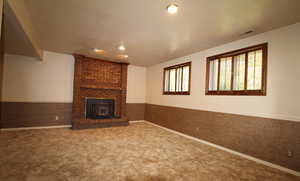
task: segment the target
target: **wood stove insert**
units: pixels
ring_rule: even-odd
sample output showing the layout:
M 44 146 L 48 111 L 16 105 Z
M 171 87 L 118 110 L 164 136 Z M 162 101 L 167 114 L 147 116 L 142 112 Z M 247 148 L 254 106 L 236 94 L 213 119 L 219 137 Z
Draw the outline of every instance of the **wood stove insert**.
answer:
M 86 98 L 86 119 L 102 119 L 117 118 L 121 118 L 115 115 L 115 100 L 113 99 L 108 99 L 90 98 Z

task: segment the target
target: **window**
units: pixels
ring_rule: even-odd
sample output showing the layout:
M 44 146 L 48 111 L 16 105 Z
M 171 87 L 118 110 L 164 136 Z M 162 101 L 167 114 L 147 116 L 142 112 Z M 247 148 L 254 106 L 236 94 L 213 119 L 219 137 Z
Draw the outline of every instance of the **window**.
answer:
M 207 58 L 206 81 L 206 95 L 266 95 L 266 86 L 267 64 L 267 51 L 268 43 L 258 45 L 238 50 L 210 57 Z
M 164 71 L 163 94 L 172 94 L 185 95 L 189 95 L 190 93 L 190 87 L 191 67 L 191 62 L 188 62 L 186 63 L 165 68 L 164 67 Z

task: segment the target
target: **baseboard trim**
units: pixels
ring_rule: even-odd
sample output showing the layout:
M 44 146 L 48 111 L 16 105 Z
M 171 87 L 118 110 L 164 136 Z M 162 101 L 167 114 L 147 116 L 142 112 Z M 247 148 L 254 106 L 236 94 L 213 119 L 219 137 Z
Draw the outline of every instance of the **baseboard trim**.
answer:
M 244 158 L 250 160 L 251 160 L 264 165 L 289 173 L 296 176 L 300 177 L 300 172 L 283 167 L 257 158 L 241 153 L 215 144 L 198 138 L 187 135 L 171 129 L 167 128 L 151 122 L 144 120 L 140 120 L 142 121 L 133 121 L 130 123 L 135 123 L 142 122 L 147 123 L 149 124 L 160 128 L 173 133 L 184 137 L 201 143 L 211 146 L 216 148 L 230 153 Z
M 132 120 L 134 121 L 129 121 L 130 124 L 138 123 L 143 122 L 147 122 L 144 120 Z
M 70 128 L 73 126 L 71 125 L 61 125 L 57 126 L 53 126 L 37 127 L 28 127 L 12 128 L 4 128 L 0 129 L 2 131 L 12 131 L 27 130 L 42 129 L 46 129 L 61 128 Z

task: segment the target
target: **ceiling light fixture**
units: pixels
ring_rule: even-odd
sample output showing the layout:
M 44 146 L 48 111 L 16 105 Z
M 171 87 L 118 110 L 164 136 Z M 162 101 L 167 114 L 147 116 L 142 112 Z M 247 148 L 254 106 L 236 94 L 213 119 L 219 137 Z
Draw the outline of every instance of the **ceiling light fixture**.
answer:
M 169 14 L 174 14 L 178 12 L 178 5 L 174 3 L 171 4 L 166 7 L 168 8 L 166 8 Z
M 93 51 L 97 53 L 103 51 L 103 50 L 97 48 L 93 48 Z
M 119 50 L 124 51 L 126 49 L 125 46 L 121 45 L 120 47 L 119 45 Z

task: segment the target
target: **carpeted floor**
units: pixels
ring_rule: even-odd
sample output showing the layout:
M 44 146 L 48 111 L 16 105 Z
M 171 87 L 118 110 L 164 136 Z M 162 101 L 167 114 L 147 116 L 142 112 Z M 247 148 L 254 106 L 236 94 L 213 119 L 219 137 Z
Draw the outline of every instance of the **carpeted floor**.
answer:
M 67 129 L 51 129 L 3 132 L 0 133 L 0 181 L 20 180 L 33 181 L 54 181 L 58 180 L 67 181 L 111 181 L 120 180 L 129 181 L 144 180 L 163 181 L 167 180 L 198 181 L 238 181 L 242 180 L 253 181 L 300 181 L 300 178 L 256 163 L 183 137 L 146 123 L 136 123 L 126 127 L 119 127 L 74 131 Z

